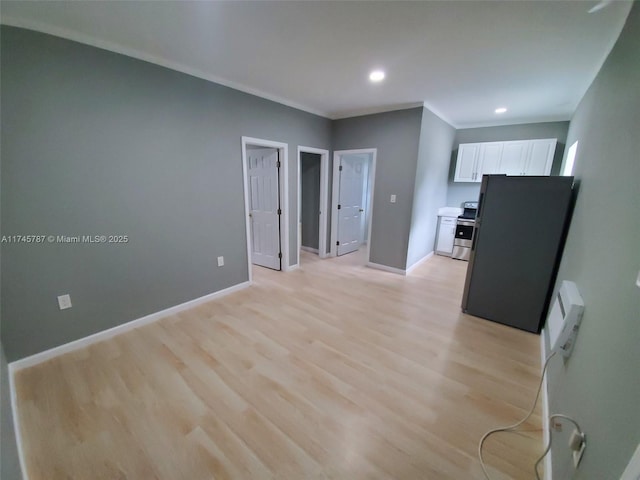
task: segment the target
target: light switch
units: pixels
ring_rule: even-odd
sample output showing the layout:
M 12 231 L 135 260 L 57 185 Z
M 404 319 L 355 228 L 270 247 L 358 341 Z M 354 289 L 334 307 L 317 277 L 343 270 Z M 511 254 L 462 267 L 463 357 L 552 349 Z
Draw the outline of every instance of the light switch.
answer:
M 396 195 L 394 194 L 393 193 L 390 197 L 390 203 L 396 203 Z
M 224 266 L 224 257 L 222 256 L 218 256 L 217 258 L 217 262 L 219 267 Z

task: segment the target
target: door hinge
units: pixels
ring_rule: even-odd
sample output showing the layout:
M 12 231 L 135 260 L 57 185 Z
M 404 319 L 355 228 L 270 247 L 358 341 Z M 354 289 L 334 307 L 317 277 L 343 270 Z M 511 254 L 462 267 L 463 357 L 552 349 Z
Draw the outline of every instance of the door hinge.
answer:
M 340 242 L 338 241 L 336 241 L 336 246 L 339 246 L 340 244 Z
M 282 214 L 282 210 L 279 208 L 278 207 L 277 214 L 280 215 Z
M 342 171 L 343 170 L 343 166 L 341 164 L 339 167 L 339 171 Z
M 281 164 L 280 160 L 277 160 L 276 166 L 277 168 L 281 168 Z
M 278 258 L 281 259 L 282 259 L 282 254 L 280 251 L 278 254 Z
M 340 210 L 341 209 L 341 205 L 339 204 L 338 203 L 337 209 Z

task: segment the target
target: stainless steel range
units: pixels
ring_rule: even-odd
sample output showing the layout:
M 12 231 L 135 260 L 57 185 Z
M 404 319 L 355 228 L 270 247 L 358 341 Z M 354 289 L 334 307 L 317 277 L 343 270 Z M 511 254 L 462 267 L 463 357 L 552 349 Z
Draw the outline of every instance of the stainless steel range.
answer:
M 475 226 L 475 222 L 478 205 L 478 202 L 472 201 L 474 202 L 464 202 L 463 207 L 464 209 L 462 214 L 458 217 L 455 234 L 453 247 L 452 258 L 467 261 L 469 260 Z

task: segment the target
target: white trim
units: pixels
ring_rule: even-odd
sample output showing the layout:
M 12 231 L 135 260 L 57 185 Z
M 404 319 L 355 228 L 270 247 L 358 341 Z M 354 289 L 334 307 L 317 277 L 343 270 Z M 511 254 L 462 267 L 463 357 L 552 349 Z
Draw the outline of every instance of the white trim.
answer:
M 564 114 L 554 114 L 552 115 L 547 115 L 539 117 L 533 122 L 531 120 L 520 118 L 504 118 L 500 121 L 494 120 L 490 120 L 475 122 L 451 124 L 455 129 L 460 130 L 475 128 L 482 128 L 502 126 L 519 125 L 534 123 L 561 122 L 570 121 L 571 117 Z
M 375 269 L 385 271 L 401 275 L 406 276 L 407 272 L 406 270 L 401 269 L 371 262 L 367 262 L 365 266 Z
M 547 376 L 545 375 L 542 386 L 542 420 L 543 442 L 543 447 L 547 445 L 550 439 L 550 434 L 548 418 L 549 418 L 549 408 L 548 387 Z M 550 449 L 544 460 L 544 480 L 552 480 L 552 452 Z M 546 332 L 543 327 L 540 334 L 540 339 L 541 345 L 540 349 L 541 353 L 541 367 L 542 369 L 546 361 L 547 354 L 546 349 L 546 340 L 545 342 Z
M 329 119 L 335 119 L 327 112 L 320 111 L 299 103 L 291 101 L 281 97 L 267 93 L 255 88 L 211 74 L 199 69 L 195 68 L 135 49 L 112 42 L 94 38 L 88 35 L 30 20 L 3 15 L 1 23 L 6 25 L 34 30 L 120 54 L 180 72 L 255 96 L 290 107 Z
M 275 148 L 279 150 L 281 163 L 279 178 L 281 186 L 280 191 L 280 203 L 282 210 L 282 214 L 280 220 L 280 229 L 282 253 L 281 266 L 281 271 L 288 271 L 291 269 L 289 263 L 289 210 L 288 159 L 288 144 L 286 143 L 250 137 L 242 136 L 241 140 L 242 148 L 243 182 L 245 206 L 245 220 L 247 251 L 247 260 L 248 276 L 250 283 L 252 280 L 252 271 L 250 233 L 248 180 L 247 167 L 247 145 L 252 145 L 270 148 Z
M 248 214 L 250 208 L 248 188 L 247 180 L 248 176 L 247 167 L 247 161 L 246 146 L 244 142 L 244 138 L 243 136 L 241 149 L 242 159 L 243 185 L 245 220 L 246 238 L 247 260 L 247 277 L 249 282 L 252 282 L 252 273 L 251 250 L 250 225 L 250 218 Z
M 339 197 L 339 155 L 337 151 L 334 151 L 332 169 L 332 191 L 331 214 L 330 250 L 330 256 L 333 257 L 337 256 L 337 251 L 336 244 L 337 238 L 338 212 L 337 208 Z
M 241 290 L 251 285 L 248 281 L 224 289 L 145 316 L 111 328 L 30 356 L 13 362 L 9 364 L 11 371 L 17 371 L 42 363 L 58 356 L 90 345 L 113 337 L 120 334 L 143 326 L 157 321 L 162 318 L 190 309 L 215 299 L 235 292 Z
M 326 244 L 328 215 L 327 216 L 328 183 L 329 150 L 303 146 L 297 146 L 297 184 L 298 192 L 297 196 L 298 204 L 298 225 L 300 225 L 301 213 L 301 153 L 312 153 L 320 155 L 320 204 L 318 253 L 320 258 L 325 258 L 329 255 L 326 252 Z M 301 248 L 301 235 L 300 228 L 298 228 L 298 244 Z M 297 263 L 299 266 L 300 260 L 300 249 L 298 249 L 297 256 Z
M 434 255 L 434 251 L 431 251 L 412 265 L 405 270 L 407 276 L 408 275 L 415 269 L 426 261 Z
M 422 106 L 430 112 L 449 125 L 457 129 L 458 129 L 458 126 L 456 125 L 446 116 L 439 110 L 434 107 L 429 103 L 425 101 L 426 102 L 423 102 Z
M 370 263 L 370 251 L 375 189 L 376 166 L 377 156 L 377 148 L 362 149 L 342 150 L 334 151 L 333 164 L 332 201 L 331 230 L 331 235 L 330 256 L 337 256 L 337 248 L 336 248 L 338 221 L 337 208 L 339 196 L 339 164 L 341 155 L 356 154 L 371 154 L 371 162 L 369 170 L 369 207 L 367 213 L 367 222 L 368 228 L 366 245 L 367 251 L 367 262 Z
M 17 450 L 20 466 L 22 477 L 23 480 L 29 480 L 28 473 L 26 467 L 26 463 L 24 451 L 22 445 L 23 444 L 19 417 L 17 413 L 17 395 L 15 391 L 14 378 L 14 371 L 16 370 L 14 366 L 15 362 L 11 362 L 8 366 L 9 385 L 10 395 L 10 401 L 16 442 L 17 446 Z
M 639 443 L 628 464 L 619 480 L 637 480 L 640 476 L 640 445 Z
M 410 102 L 408 103 L 399 103 L 382 106 L 377 106 L 360 109 L 353 109 L 339 112 L 331 117 L 332 120 L 344 119 L 349 118 L 372 115 L 376 114 L 394 112 L 421 107 L 425 104 L 422 102 Z
M 313 253 L 319 253 L 319 250 L 315 248 L 301 245 L 300 248 L 302 250 Z
M 282 188 L 280 190 L 281 203 L 282 207 L 281 226 L 280 235 L 281 233 L 282 256 L 281 266 L 282 270 L 286 272 L 291 270 L 290 266 L 289 231 L 289 214 L 290 210 L 289 205 L 289 163 L 288 144 L 284 143 L 280 149 L 281 166 L 280 173 L 283 174 Z

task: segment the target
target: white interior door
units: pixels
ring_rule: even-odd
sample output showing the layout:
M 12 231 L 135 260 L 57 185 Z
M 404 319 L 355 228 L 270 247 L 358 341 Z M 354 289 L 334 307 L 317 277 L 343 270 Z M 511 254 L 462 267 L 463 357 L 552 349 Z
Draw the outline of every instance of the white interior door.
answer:
M 251 263 L 277 270 L 281 270 L 280 227 L 279 218 L 281 212 L 279 202 L 279 162 L 277 149 L 267 148 L 263 149 L 247 149 L 247 170 L 249 189 L 251 251 Z
M 365 168 L 366 158 L 362 155 L 343 155 L 340 160 L 338 214 L 338 236 L 337 255 L 343 255 L 357 250 L 362 242 L 361 225 L 361 218 L 364 211 L 363 204 L 363 195 L 366 170 Z

